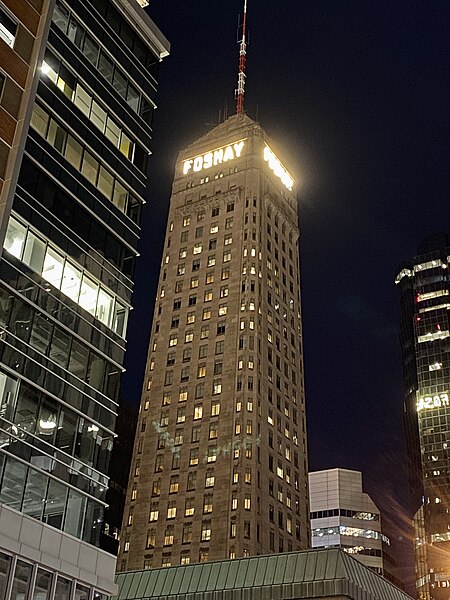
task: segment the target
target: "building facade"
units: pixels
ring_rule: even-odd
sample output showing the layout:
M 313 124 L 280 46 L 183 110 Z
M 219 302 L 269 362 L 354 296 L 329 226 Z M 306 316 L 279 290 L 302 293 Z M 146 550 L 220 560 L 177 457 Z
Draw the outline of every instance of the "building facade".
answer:
M 414 518 L 416 565 L 416 584 L 420 600 L 447 600 L 449 596 L 450 576 L 450 407 L 449 399 L 450 381 L 450 324 L 449 320 L 450 294 L 449 264 L 450 260 L 450 235 L 448 232 L 428 237 L 418 248 L 418 255 L 400 267 L 396 280 L 399 293 L 401 310 L 400 331 L 405 389 L 404 406 L 405 421 L 413 492 L 419 497 L 418 510 Z
M 392 572 L 393 562 L 389 552 L 390 540 L 382 531 L 380 511 L 371 498 L 363 489 L 361 472 L 337 468 L 309 473 L 310 512 L 311 520 L 311 544 L 313 548 L 339 547 L 374 571 L 398 584 Z
M 0 55 L 3 76 L 2 115 L 2 151 L 9 152 L 2 174 L 2 250 L 0 273 L 0 597 L 7 599 L 46 593 L 46 598 L 101 598 L 113 591 L 114 558 L 98 549 L 108 483 L 108 467 L 115 434 L 119 381 L 123 366 L 127 325 L 144 193 L 159 61 L 169 52 L 167 41 L 135 0 L 25 0 L 0 2 Z M 4 113 L 10 111 L 16 105 L 15 128 L 11 138 Z
M 147 365 L 122 532 L 118 565 L 120 570 L 140 569 L 306 548 L 309 543 L 309 509 L 308 504 L 302 334 L 300 308 L 299 237 L 295 183 L 278 158 L 260 126 L 245 115 L 234 115 L 181 152 L 176 167 Z

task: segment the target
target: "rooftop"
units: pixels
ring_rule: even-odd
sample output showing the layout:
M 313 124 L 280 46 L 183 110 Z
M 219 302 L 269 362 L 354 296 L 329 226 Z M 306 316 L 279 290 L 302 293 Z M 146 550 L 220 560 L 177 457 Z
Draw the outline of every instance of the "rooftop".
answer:
M 121 573 L 117 575 L 118 595 L 111 600 L 132 600 L 157 598 L 175 600 L 181 600 L 188 597 L 192 600 L 293 600 L 323 598 L 348 598 L 352 600 L 412 600 L 408 595 L 340 549 L 333 548 L 254 557 Z

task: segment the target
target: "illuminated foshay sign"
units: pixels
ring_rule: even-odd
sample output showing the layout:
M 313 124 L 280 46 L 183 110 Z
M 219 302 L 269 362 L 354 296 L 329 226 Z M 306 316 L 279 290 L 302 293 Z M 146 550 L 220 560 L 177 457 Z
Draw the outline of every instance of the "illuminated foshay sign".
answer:
M 289 191 L 292 191 L 294 182 L 293 178 L 290 175 L 269 147 L 265 144 L 264 151 L 264 159 L 268 164 L 269 167 L 274 173 L 282 182 Z
M 450 406 L 448 393 L 442 393 L 431 396 L 425 396 L 420 398 L 417 403 L 417 412 L 427 409 L 446 407 Z
M 183 164 L 183 174 L 186 175 L 192 170 L 194 172 L 198 172 L 240 157 L 244 147 L 245 140 L 242 140 L 214 150 L 184 161 Z

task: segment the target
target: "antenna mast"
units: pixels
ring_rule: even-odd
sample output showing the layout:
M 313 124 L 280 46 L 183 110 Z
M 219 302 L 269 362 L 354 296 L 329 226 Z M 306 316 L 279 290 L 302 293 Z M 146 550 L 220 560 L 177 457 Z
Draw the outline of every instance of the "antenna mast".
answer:
M 242 38 L 240 42 L 239 64 L 238 75 L 238 85 L 236 91 L 236 110 L 237 114 L 244 114 L 245 79 L 246 57 L 246 31 L 247 9 L 247 0 L 244 0 L 243 29 L 242 34 Z

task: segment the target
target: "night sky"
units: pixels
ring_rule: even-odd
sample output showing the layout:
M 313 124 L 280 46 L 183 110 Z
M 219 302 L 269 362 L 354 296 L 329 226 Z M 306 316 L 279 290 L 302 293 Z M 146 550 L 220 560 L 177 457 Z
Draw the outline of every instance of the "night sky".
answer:
M 246 91 L 246 112 L 260 123 L 283 151 L 287 163 L 299 181 L 299 198 L 306 391 L 310 470 L 339 467 L 363 470 L 365 487 L 385 514 L 406 527 L 391 532 L 400 559 L 405 565 L 410 557 L 407 524 L 413 510 L 408 495 L 402 415 L 402 374 L 397 330 L 398 304 L 394 280 L 399 263 L 415 255 L 418 243 L 427 235 L 449 228 L 449 49 L 450 3 L 446 0 L 413 1 L 321 0 L 260 1 L 248 0 L 249 44 Z M 164 236 L 174 165 L 178 151 L 217 124 L 226 104 L 233 114 L 238 59 L 237 16 L 242 10 L 242 0 L 215 1 L 211 0 L 152 0 L 147 11 L 172 44 L 171 56 L 161 64 L 153 149 L 150 165 L 151 185 L 144 219 L 133 316 L 130 324 L 127 366 L 122 395 L 136 404 L 139 400 Z

